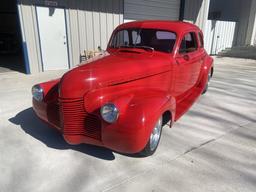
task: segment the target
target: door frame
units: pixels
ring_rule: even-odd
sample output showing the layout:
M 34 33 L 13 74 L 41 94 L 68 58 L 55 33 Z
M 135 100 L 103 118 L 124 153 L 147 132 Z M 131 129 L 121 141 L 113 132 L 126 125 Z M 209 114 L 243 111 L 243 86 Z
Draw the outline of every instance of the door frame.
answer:
M 18 26 L 17 29 L 19 34 L 21 47 L 22 51 L 22 59 L 25 71 L 25 74 L 31 74 L 30 67 L 29 58 L 28 53 L 27 44 L 25 40 L 24 29 L 22 21 L 23 18 L 22 18 L 20 5 L 19 5 L 16 0 L 16 9 L 17 13 L 16 17 Z
M 38 15 L 37 11 L 37 7 L 53 8 L 62 9 L 64 10 L 64 14 L 65 28 L 67 42 L 66 47 L 67 45 L 67 52 L 68 62 L 67 60 L 68 64 L 68 68 L 69 70 L 71 66 L 70 65 L 70 55 L 69 50 L 70 52 L 69 42 L 68 29 L 67 24 L 67 20 L 66 7 L 60 6 L 55 7 L 51 6 L 39 5 L 35 5 L 34 10 L 35 8 L 36 18 L 36 22 L 37 30 L 39 45 L 40 54 L 41 64 L 40 68 L 42 72 L 46 71 L 44 69 L 44 63 L 42 53 L 41 38 L 39 28 Z

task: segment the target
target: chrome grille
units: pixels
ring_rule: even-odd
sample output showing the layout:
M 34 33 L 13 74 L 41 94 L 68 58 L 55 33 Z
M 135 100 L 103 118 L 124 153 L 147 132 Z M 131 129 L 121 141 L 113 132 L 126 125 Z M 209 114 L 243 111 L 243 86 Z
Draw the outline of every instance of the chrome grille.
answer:
M 101 123 L 99 118 L 95 115 L 90 114 L 85 111 L 83 99 L 60 99 L 59 104 L 60 102 L 61 115 L 61 119 L 63 127 L 63 133 L 69 135 L 81 135 L 93 138 L 99 140 L 101 140 Z

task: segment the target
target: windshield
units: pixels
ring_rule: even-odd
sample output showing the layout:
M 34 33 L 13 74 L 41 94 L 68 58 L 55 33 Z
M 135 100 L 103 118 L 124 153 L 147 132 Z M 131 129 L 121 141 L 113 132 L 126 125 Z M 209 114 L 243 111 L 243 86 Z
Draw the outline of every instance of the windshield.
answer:
M 110 43 L 110 48 L 121 48 L 119 47 L 136 48 L 149 49 L 158 51 L 162 52 L 171 53 L 173 49 L 176 39 L 176 34 L 173 32 L 155 29 L 147 29 L 139 28 L 141 29 L 136 29 L 132 28 L 134 29 L 125 29 L 117 31 L 113 36 Z

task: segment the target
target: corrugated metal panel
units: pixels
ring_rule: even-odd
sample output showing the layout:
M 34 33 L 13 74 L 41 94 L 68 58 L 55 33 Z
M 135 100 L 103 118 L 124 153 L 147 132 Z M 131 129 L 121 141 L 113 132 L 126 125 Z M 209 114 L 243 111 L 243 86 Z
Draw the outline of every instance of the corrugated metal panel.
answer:
M 116 26 L 123 22 L 123 1 L 119 0 L 110 0 L 106 1 L 102 0 L 89 0 L 85 1 L 81 0 L 79 1 L 70 1 L 68 7 L 72 7 L 68 10 L 69 14 L 70 25 L 66 25 L 70 28 L 70 34 L 72 47 L 72 64 L 75 65 L 80 62 L 80 55 L 86 50 L 97 50 L 99 46 L 103 49 L 106 49 L 108 41 L 112 33 Z M 78 7 L 74 10 L 73 7 Z
M 204 40 L 205 42 L 205 47 L 206 51 L 210 54 L 217 54 L 221 51 L 227 48 L 231 48 L 233 45 L 236 38 L 236 28 L 237 22 L 224 21 L 208 20 L 206 24 Z
M 179 19 L 180 1 L 181 0 L 124 0 L 124 19 L 127 20 L 144 20 L 153 19 L 172 20 L 177 20 Z
M 23 39 L 23 43 L 26 47 L 28 52 L 28 61 L 31 74 L 32 73 L 38 72 L 42 70 L 41 59 L 40 54 L 39 39 L 38 35 L 36 18 L 35 9 L 32 7 L 28 5 L 20 5 L 18 6 L 20 13 L 20 20 Z
M 252 25 L 250 23 L 250 15 L 251 11 L 256 6 L 252 4 L 252 0 L 224 0 L 226 1 L 220 0 L 212 0 L 210 5 L 209 18 L 209 19 L 214 20 L 229 21 L 238 22 L 237 27 L 237 38 L 234 44 L 235 45 L 237 45 L 242 46 L 246 44 L 246 38 L 249 40 L 247 37 L 248 37 L 248 33 L 250 34 L 252 30 L 251 30 Z
M 250 12 L 248 20 L 248 27 L 246 37 L 246 45 L 253 45 L 254 43 L 254 39 L 256 36 L 256 0 L 251 0 Z
M 66 19 L 67 27 L 70 63 L 71 66 L 77 65 L 80 61 L 80 55 L 86 50 L 97 50 L 98 46 L 100 46 L 104 49 L 106 48 L 109 37 L 116 26 L 123 22 L 123 0 L 86 0 L 88 1 L 80 0 L 75 0 L 71 1 L 67 0 L 56 0 L 58 7 L 62 7 L 66 9 Z M 34 73 L 42 71 L 42 65 L 40 53 L 40 48 L 38 31 L 35 7 L 37 6 L 44 5 L 45 1 L 41 0 L 18 0 L 19 12 L 22 29 L 23 39 L 27 46 L 28 50 L 28 57 L 31 73 Z
M 196 25 L 203 30 L 204 30 L 208 16 L 210 1 L 211 0 L 187 0 L 186 2 L 185 0 L 184 17 L 184 21 L 186 21 L 192 23 Z

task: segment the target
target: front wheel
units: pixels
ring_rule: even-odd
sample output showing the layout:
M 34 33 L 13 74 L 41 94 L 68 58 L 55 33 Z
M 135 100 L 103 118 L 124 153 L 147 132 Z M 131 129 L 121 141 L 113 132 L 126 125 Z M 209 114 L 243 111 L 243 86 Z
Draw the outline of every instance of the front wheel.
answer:
M 144 149 L 139 153 L 144 156 L 148 156 L 153 155 L 156 150 L 158 146 L 161 136 L 163 124 L 163 120 L 162 116 L 161 116 L 156 123 L 155 127 L 153 128 L 147 144 Z

